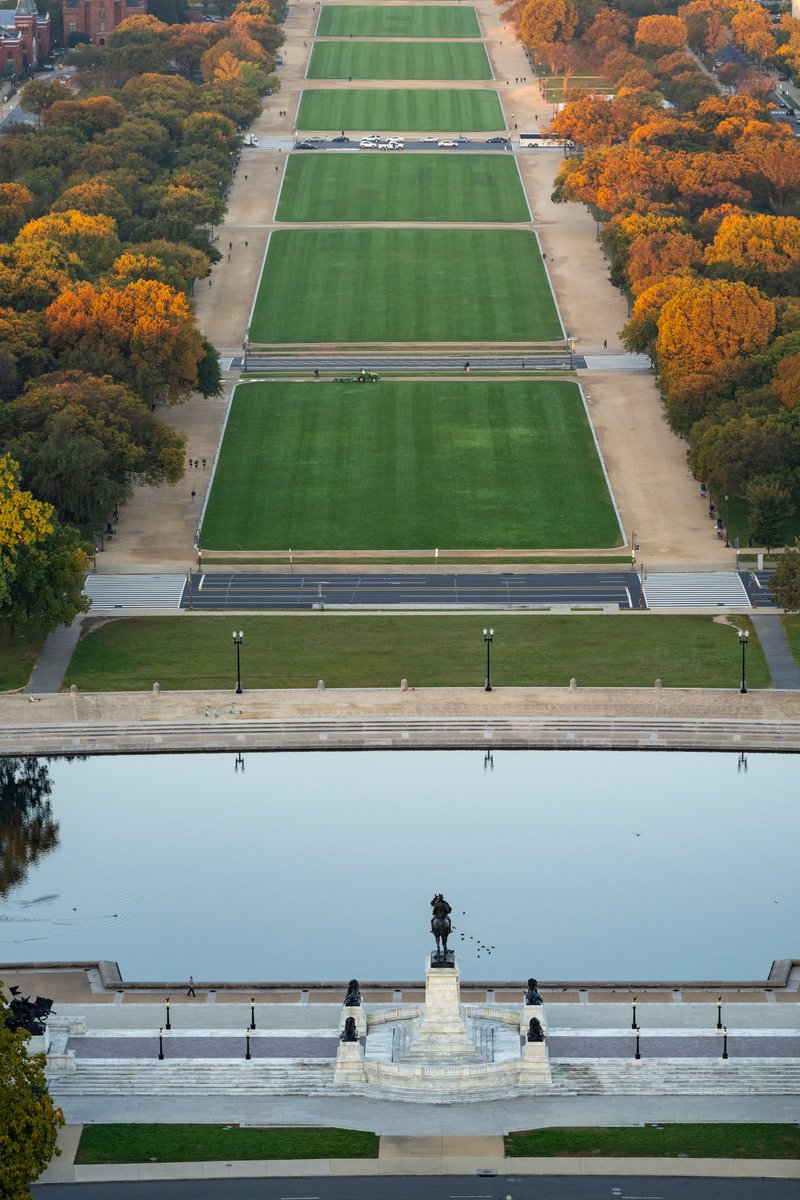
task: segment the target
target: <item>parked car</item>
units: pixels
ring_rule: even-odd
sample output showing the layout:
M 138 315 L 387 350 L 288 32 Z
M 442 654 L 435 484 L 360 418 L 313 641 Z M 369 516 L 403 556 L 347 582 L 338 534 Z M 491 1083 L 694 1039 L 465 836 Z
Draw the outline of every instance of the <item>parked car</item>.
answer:
M 497 135 L 491 137 L 487 139 L 487 144 L 508 144 L 510 138 L 503 136 Z
M 366 149 L 377 149 L 379 144 L 377 140 L 367 139 L 362 139 L 359 143 L 359 148 Z
M 308 150 L 312 149 L 315 150 L 319 148 L 318 144 L 309 140 L 306 140 L 295 144 L 295 149 L 299 149 Z
M 311 135 L 303 139 L 309 142 L 316 143 L 322 143 L 328 141 L 325 137 L 318 135 Z
M 433 136 L 424 136 L 419 140 L 423 143 L 436 143 L 438 139 Z
M 442 139 L 437 142 L 438 147 L 443 148 L 453 148 L 457 147 L 458 143 L 454 140 L 450 139 Z
M 332 137 L 331 142 L 335 144 L 343 144 L 350 143 L 351 139 L 347 136 L 343 135 Z
M 243 142 L 244 147 L 256 147 L 258 144 L 258 140 L 251 132 L 245 135 Z

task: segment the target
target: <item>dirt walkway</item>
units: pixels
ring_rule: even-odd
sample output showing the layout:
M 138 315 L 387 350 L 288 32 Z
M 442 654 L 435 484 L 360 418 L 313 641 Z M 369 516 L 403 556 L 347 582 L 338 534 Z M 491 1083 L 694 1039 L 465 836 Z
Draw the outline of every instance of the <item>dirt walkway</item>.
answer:
M 655 379 L 641 372 L 580 372 L 598 439 L 626 533 L 637 532 L 641 560 L 651 569 L 662 564 L 732 568 L 735 555 L 714 536 L 705 506 L 686 466 L 685 443 L 674 437 L 663 422 Z M 531 227 L 537 231 L 565 327 L 576 339 L 576 351 L 601 353 L 606 340 L 609 354 L 623 352 L 618 334 L 628 315 L 625 301 L 609 282 L 607 264 L 596 240 L 594 220 L 578 205 L 553 205 L 550 195 L 561 158 L 557 151 L 538 151 L 517 156 L 533 216 Z M 98 559 L 99 572 L 141 571 L 154 564 L 182 570 L 195 563 L 195 534 L 235 375 L 227 375 L 225 398 L 208 402 L 198 397 L 166 414 L 167 421 L 188 437 L 188 457 L 206 462 L 206 469 L 192 467 L 177 487 L 138 488 L 120 514 L 119 536 Z M 230 190 L 226 223 L 218 228 L 216 244 L 223 257 L 208 280 L 195 285 L 198 324 L 227 357 L 240 351 L 258 284 L 285 167 L 286 154 L 244 149 Z M 495 79 L 491 81 L 449 81 L 442 86 L 498 90 L 509 130 L 545 128 L 552 115 L 552 104 L 542 100 L 525 55 L 491 0 L 479 0 L 476 7 Z M 268 99 L 252 130 L 259 138 L 293 137 L 295 116 L 304 87 L 372 86 L 366 81 L 304 80 L 318 15 L 313 0 L 296 0 L 287 19 L 280 94 Z M 432 81 L 392 81 L 385 86 L 430 87 Z M 406 347 L 411 352 L 434 348 Z

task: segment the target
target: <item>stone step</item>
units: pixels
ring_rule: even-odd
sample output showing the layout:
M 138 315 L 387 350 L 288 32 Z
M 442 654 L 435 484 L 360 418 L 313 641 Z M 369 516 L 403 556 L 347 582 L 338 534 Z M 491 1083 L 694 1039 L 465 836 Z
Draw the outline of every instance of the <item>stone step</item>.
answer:
M 558 1061 L 551 1063 L 553 1091 L 581 1095 L 630 1094 L 663 1095 L 738 1094 L 785 1095 L 800 1094 L 800 1062 L 766 1058 L 755 1060 L 733 1060 L 713 1062 L 706 1060 L 645 1059 L 626 1063 Z

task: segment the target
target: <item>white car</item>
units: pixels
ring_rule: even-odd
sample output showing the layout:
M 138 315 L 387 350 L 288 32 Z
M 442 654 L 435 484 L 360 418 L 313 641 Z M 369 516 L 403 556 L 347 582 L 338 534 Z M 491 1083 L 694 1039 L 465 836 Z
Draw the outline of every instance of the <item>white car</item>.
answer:
M 359 143 L 359 148 L 366 149 L 378 149 L 379 144 L 376 140 L 366 139 L 362 139 Z
M 437 138 L 433 136 L 424 136 L 419 140 L 423 143 L 431 143 L 435 144 L 437 142 Z
M 438 147 L 443 148 L 454 148 L 458 146 L 458 143 L 454 140 L 444 139 L 437 142 Z
M 404 150 L 404 145 L 392 142 L 387 142 L 379 145 L 379 150 L 390 151 L 400 151 Z

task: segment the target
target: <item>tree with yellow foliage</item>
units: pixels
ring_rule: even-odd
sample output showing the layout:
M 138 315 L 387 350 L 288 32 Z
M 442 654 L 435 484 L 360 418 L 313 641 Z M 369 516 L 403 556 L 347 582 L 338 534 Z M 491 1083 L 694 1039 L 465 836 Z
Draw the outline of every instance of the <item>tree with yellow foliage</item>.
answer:
M 731 32 L 733 40 L 761 62 L 776 53 L 776 44 L 769 15 L 760 5 L 753 3 L 735 14 L 731 22 Z
M 675 295 L 663 306 L 658 321 L 657 352 L 662 371 L 669 380 L 690 373 L 712 373 L 732 358 L 761 350 L 768 344 L 775 328 L 776 320 L 774 305 L 755 288 L 739 281 L 716 280 L 691 283 Z
M 529 0 L 523 9 L 519 29 L 519 35 L 522 41 L 531 46 L 538 48 L 548 43 L 572 41 L 577 25 L 577 16 L 572 0 Z
M 784 274 L 800 264 L 800 219 L 757 213 L 743 213 L 724 218 L 712 243 L 706 250 L 706 262 L 722 265 L 742 275 L 755 271 L 769 275 Z
M 52 213 L 29 222 L 20 229 L 15 244 L 19 248 L 28 243 L 43 245 L 51 244 L 74 256 L 80 264 L 79 277 L 94 278 L 109 268 L 121 249 L 115 220 L 103 214 L 90 215 L 76 209 Z
M 698 240 L 687 233 L 672 230 L 655 232 L 634 242 L 628 256 L 627 271 L 632 293 L 637 296 L 654 284 L 667 277 L 690 276 L 703 262 L 703 246 Z

